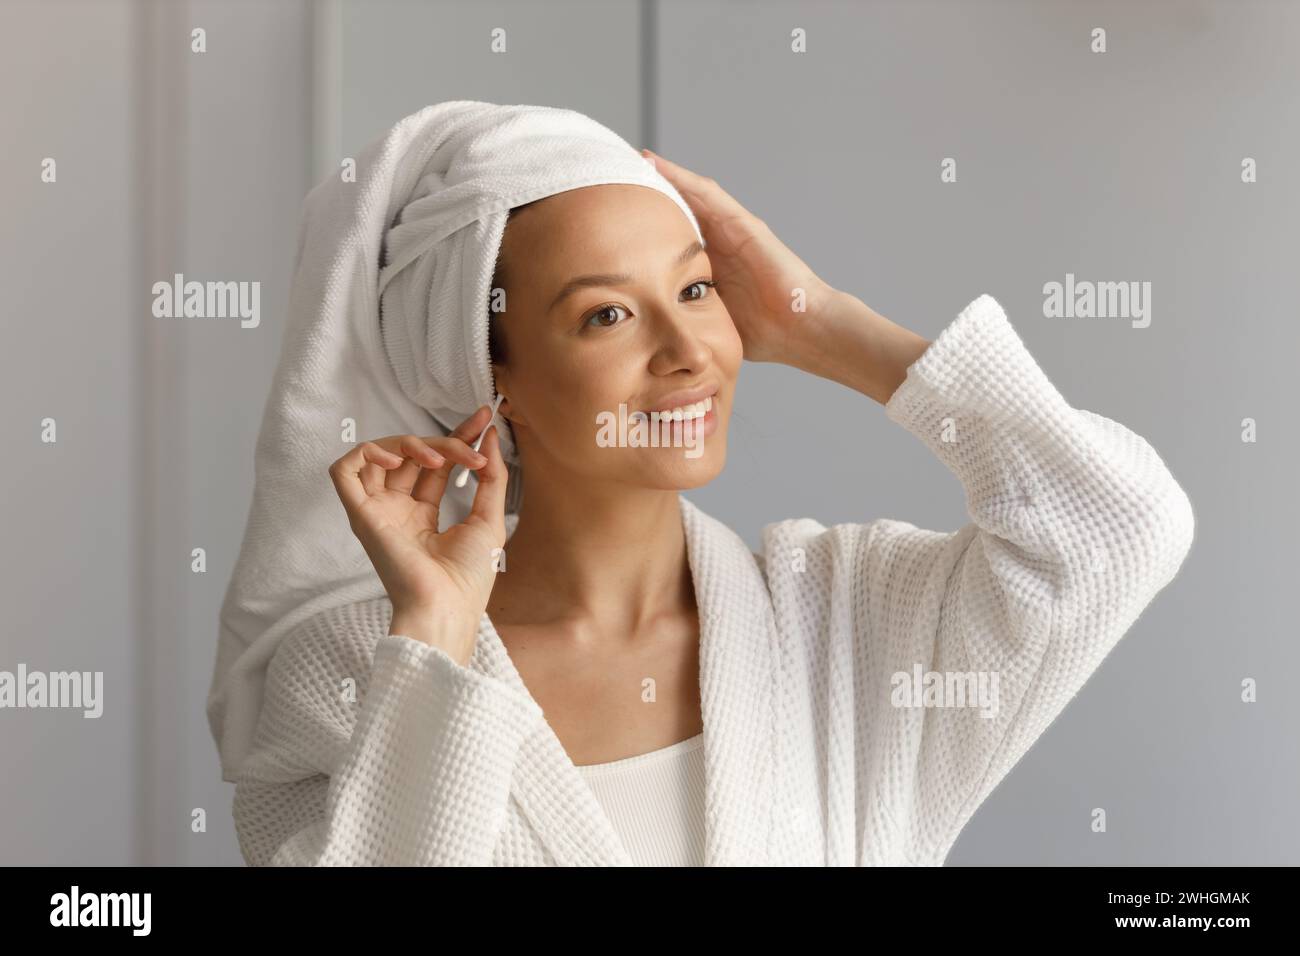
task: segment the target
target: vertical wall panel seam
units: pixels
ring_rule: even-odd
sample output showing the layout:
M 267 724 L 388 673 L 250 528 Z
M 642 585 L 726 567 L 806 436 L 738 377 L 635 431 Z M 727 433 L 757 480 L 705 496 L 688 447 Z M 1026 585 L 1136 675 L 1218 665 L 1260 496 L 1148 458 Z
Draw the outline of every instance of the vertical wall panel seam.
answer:
M 135 174 L 138 286 L 131 300 L 136 318 L 130 329 L 138 338 L 131 386 L 135 405 L 134 506 L 137 531 L 134 557 L 137 697 L 136 704 L 138 762 L 135 848 L 136 864 L 155 865 L 185 863 L 181 834 L 188 832 L 188 818 L 177 818 L 184 801 L 185 766 L 184 733 L 188 721 L 180 689 L 186 686 L 185 649 L 197 636 L 186 634 L 188 595 L 173 583 L 189 580 L 177 572 L 188 565 L 186 551 L 173 553 L 194 527 L 187 514 L 186 445 L 184 434 L 185 360 L 182 320 L 153 317 L 151 284 L 170 278 L 184 260 L 184 192 L 188 165 L 186 112 L 189 0 L 137 0 L 133 7 L 136 66 L 134 168 Z
M 659 151 L 658 134 L 658 0 L 640 0 L 640 56 L 641 142 L 633 145 Z
M 309 5 L 310 41 L 309 89 L 311 98 L 312 140 L 305 158 L 308 164 L 308 187 L 313 186 L 332 172 L 337 172 L 342 152 L 342 61 L 341 6 L 339 0 L 317 0 Z

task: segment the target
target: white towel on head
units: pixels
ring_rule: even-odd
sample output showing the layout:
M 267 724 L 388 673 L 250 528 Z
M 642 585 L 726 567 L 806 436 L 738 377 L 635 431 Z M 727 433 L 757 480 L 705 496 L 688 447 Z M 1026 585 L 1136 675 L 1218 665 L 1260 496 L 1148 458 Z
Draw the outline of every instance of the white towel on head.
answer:
M 282 349 L 256 446 L 254 496 L 239 557 L 222 606 L 216 663 L 207 705 L 209 723 L 220 753 L 223 779 L 233 783 L 253 740 L 261 712 L 265 670 L 281 638 L 319 611 L 383 595 L 382 585 L 354 534 L 327 471 L 355 442 L 396 434 L 446 434 L 479 407 L 496 399 L 488 356 L 489 287 L 510 208 L 571 189 L 602 184 L 636 184 L 659 190 L 678 203 L 703 243 L 697 220 L 678 192 L 624 138 L 579 112 L 549 107 L 454 101 L 430 106 L 405 118 L 357 157 L 355 183 L 334 175 L 314 188 L 305 199 Z M 440 519 L 444 528 L 467 516 L 477 486 L 471 481 L 463 490 L 448 484 Z M 518 508 L 521 475 L 510 427 L 497 418 L 502 451 L 511 466 L 509 511 Z M 355 423 L 355 436 L 344 434 L 348 421 Z

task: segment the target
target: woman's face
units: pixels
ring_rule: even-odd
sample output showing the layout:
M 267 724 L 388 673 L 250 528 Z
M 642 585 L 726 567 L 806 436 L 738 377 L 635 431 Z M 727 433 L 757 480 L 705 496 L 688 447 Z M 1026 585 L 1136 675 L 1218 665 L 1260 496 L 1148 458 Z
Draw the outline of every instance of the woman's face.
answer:
M 529 475 L 586 483 L 593 481 L 663 489 L 699 487 L 719 474 L 725 461 L 727 426 L 743 350 L 740 338 L 716 290 L 705 284 L 712 279 L 710 262 L 684 212 L 666 195 L 649 187 L 617 184 L 581 188 L 550 196 L 517 211 L 507 225 L 500 254 L 506 308 L 491 317 L 504 346 L 504 365 L 494 365 L 497 391 L 506 396 L 500 411 L 509 420 Z M 668 422 L 668 412 L 676 407 L 683 420 Z

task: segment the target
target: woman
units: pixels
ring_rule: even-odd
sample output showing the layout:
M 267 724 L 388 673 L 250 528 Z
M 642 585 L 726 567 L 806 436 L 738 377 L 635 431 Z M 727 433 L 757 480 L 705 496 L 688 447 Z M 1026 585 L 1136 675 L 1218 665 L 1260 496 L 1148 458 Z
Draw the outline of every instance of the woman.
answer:
M 250 863 L 495 865 L 762 864 L 940 864 L 975 809 L 1063 708 L 1182 561 L 1193 537 L 1190 503 L 1149 444 L 1120 424 L 1069 406 L 1034 363 L 993 298 L 979 296 L 931 343 L 827 284 L 716 183 L 646 152 L 696 216 L 700 230 L 664 192 L 617 182 L 566 190 L 516 206 L 501 239 L 493 282 L 507 306 L 491 311 L 490 370 L 526 482 L 517 515 L 506 514 L 510 479 L 498 428 L 485 404 L 448 434 L 394 434 L 359 443 L 329 467 L 335 491 L 384 591 L 382 598 L 331 608 L 298 626 L 273 654 L 253 755 L 237 779 L 235 818 Z M 973 523 L 950 535 L 887 519 L 828 528 L 806 518 L 768 525 L 759 554 L 680 495 L 722 471 L 741 358 L 787 364 L 862 392 L 922 440 L 963 482 Z M 625 413 L 679 410 L 657 447 L 598 441 L 598 424 Z M 438 512 L 458 465 L 477 476 L 471 511 L 451 525 Z M 835 458 L 801 446 L 785 464 L 815 473 Z M 963 686 L 979 701 L 952 699 Z

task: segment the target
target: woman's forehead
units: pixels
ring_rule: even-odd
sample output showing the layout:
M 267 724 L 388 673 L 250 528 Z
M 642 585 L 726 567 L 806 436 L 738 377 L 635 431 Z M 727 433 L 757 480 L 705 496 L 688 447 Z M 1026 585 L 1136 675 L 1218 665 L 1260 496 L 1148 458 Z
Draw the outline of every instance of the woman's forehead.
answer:
M 658 253 L 672 260 L 683 246 L 697 238 L 688 218 L 673 200 L 657 189 L 629 184 L 602 184 L 558 193 L 514 210 L 502 242 L 502 257 L 509 260 L 510 275 L 520 281 L 539 281 L 545 278 L 557 284 L 568 282 L 571 273 L 630 272 L 640 267 L 661 267 L 648 261 Z

